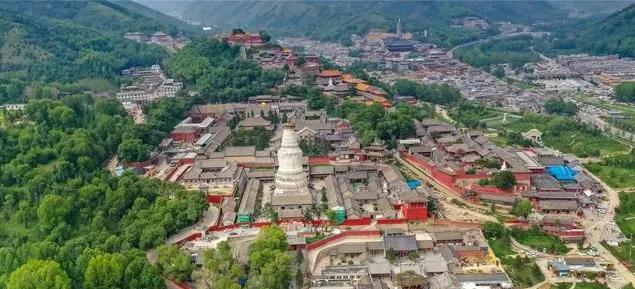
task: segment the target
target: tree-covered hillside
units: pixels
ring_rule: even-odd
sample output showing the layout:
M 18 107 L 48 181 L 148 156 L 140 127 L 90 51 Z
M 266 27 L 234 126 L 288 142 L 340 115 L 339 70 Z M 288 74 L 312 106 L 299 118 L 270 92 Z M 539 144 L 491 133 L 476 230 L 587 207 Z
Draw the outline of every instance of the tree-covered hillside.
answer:
M 167 54 L 160 46 L 139 44 L 122 38 L 125 32 L 136 31 L 153 32 L 159 30 L 171 32 L 177 31 L 177 27 L 126 9 L 112 2 L 100 1 L 1 1 L 0 6 L 0 80 L 0 103 L 9 102 L 23 102 L 32 89 L 26 89 L 37 83 L 57 82 L 63 84 L 68 84 L 87 79 L 105 79 L 109 81 L 117 80 L 121 69 L 133 66 L 145 66 L 159 63 Z M 79 87 L 78 90 L 92 90 L 92 87 Z
M 194 28 L 168 16 L 128 0 L 94 0 L 72 1 L 58 1 L 46 0 L 44 1 L 2 1 L 0 7 L 20 13 L 32 16 L 43 17 L 65 21 L 84 26 L 94 28 L 103 33 L 121 33 L 133 31 L 149 32 L 162 31 L 171 34 L 182 32 L 194 31 Z
M 424 31 L 428 30 L 428 39 L 449 46 L 472 40 L 489 32 L 448 27 L 453 18 L 464 16 L 475 16 L 494 21 L 530 22 L 536 20 L 554 20 L 563 12 L 542 1 L 330 1 L 310 1 L 306 0 L 290 1 L 206 1 L 202 0 L 189 3 L 182 13 L 185 18 L 203 22 L 209 25 L 216 25 L 226 29 L 238 27 L 271 31 L 276 36 L 286 35 L 305 36 L 323 40 L 348 42 L 352 33 L 363 34 L 372 29 L 382 29 L 386 31 L 394 31 L 397 18 L 401 17 L 404 31 L 414 32 L 416 38 L 423 38 Z
M 609 16 L 603 20 L 598 22 L 591 26 L 589 30 L 582 32 L 578 40 L 578 47 L 582 50 L 597 54 L 619 54 L 623 56 L 635 57 L 635 4 L 624 9 Z
M 240 59 L 239 47 L 214 39 L 200 39 L 193 42 L 170 57 L 166 62 L 166 70 L 174 77 L 195 88 L 205 97 L 208 102 L 217 103 L 236 102 L 245 101 L 247 97 L 265 93 L 276 84 L 280 84 L 284 75 L 278 71 L 264 70 L 253 62 Z
M 202 194 L 185 191 L 180 185 L 128 175 L 118 178 L 101 169 L 102 164 L 115 153 L 122 142 L 138 137 L 150 145 L 158 134 L 158 140 L 179 118 L 180 107 L 190 108 L 182 100 L 172 99 L 148 109 L 148 125 L 135 126 L 121 105 L 113 100 L 93 100 L 87 93 L 63 97 L 59 100 L 31 100 L 24 115 L 6 111 L 4 124 L 0 129 L 0 215 L 0 289 L 52 288 L 87 288 L 155 289 L 164 287 L 159 270 L 147 261 L 145 251 L 162 243 L 170 235 L 197 220 L 206 204 Z M 33 287 L 33 279 L 38 279 L 41 285 Z

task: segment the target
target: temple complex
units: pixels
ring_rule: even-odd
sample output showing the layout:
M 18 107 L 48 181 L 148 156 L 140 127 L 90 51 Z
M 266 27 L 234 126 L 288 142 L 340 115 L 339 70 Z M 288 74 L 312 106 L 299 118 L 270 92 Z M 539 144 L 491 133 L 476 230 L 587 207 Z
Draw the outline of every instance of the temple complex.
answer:
M 313 199 L 309 191 L 307 175 L 304 170 L 303 165 L 304 160 L 302 151 L 299 145 L 294 126 L 290 124 L 286 124 L 283 131 L 281 145 L 277 155 L 278 161 L 278 169 L 275 175 L 275 189 L 272 197 L 271 204 L 281 217 L 302 217 L 302 207 L 313 204 Z

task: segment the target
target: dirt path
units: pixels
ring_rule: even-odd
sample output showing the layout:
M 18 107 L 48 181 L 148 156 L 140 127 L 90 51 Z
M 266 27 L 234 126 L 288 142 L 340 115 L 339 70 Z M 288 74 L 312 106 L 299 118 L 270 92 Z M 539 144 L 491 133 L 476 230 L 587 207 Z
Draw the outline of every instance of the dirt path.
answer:
M 114 174 L 115 172 L 115 170 L 118 164 L 118 156 L 115 154 L 112 158 L 108 160 L 105 166 L 105 168 L 109 171 Z

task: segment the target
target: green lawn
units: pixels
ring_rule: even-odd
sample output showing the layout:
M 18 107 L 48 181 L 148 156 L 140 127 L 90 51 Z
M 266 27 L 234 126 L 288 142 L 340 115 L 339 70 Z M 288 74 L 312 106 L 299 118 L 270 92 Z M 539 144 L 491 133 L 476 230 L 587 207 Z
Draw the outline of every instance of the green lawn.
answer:
M 581 282 L 575 284 L 575 289 L 608 289 L 610 288 L 606 285 L 593 282 Z
M 503 237 L 496 239 L 492 238 L 488 238 L 488 244 L 495 254 L 500 260 L 505 270 L 516 287 L 521 288 L 531 287 L 545 280 L 545 278 L 536 263 L 531 259 L 524 257 L 513 257 L 515 254 L 511 246 L 511 242 L 508 229 L 504 229 Z
M 513 83 L 515 86 L 521 89 L 527 90 L 532 89 L 537 87 L 537 86 L 530 82 L 518 81 L 517 81 Z
M 524 288 L 531 287 L 545 280 L 544 276 L 535 262 L 528 258 L 515 257 L 517 258 L 506 257 L 502 260 L 505 270 L 509 276 L 516 287 L 520 288 Z
M 631 243 L 622 243 L 616 247 L 610 246 L 604 243 L 603 242 L 604 247 L 608 249 L 613 255 L 621 261 L 626 262 L 632 264 L 629 269 L 631 272 L 635 272 L 635 255 L 631 255 L 631 250 L 635 251 L 635 244 Z M 632 253 L 635 254 L 635 252 Z
M 619 196 L 620 202 L 620 206 L 616 210 L 616 223 L 625 234 L 635 234 L 635 192 L 620 192 Z
M 494 252 L 495 255 L 499 258 L 508 257 L 506 256 L 514 255 L 515 253 L 511 247 L 511 242 L 509 238 L 500 238 L 498 239 L 492 239 L 488 240 L 488 243 L 491 248 Z
M 512 230 L 512 236 L 520 243 L 524 245 L 540 251 L 545 251 L 552 254 L 565 254 L 570 250 L 559 237 L 548 235 L 539 230 L 532 229 L 530 230 L 525 230 L 516 228 Z
M 595 157 L 604 156 L 617 153 L 624 153 L 630 151 L 628 146 L 597 131 L 589 128 L 581 124 L 571 117 L 559 116 L 548 116 L 531 113 L 526 113 L 522 119 L 518 119 L 508 118 L 509 122 L 501 125 L 501 129 L 510 132 L 520 133 L 525 132 L 531 129 L 537 129 L 543 133 L 542 138 L 543 144 L 561 151 L 565 153 L 572 153 L 579 157 L 587 157 L 591 156 Z
M 606 183 L 613 188 L 617 189 L 624 188 L 631 188 L 635 187 L 635 168 L 631 168 L 617 167 L 609 164 L 605 164 L 601 162 L 596 163 L 591 163 L 586 165 L 587 168 Z
M 322 233 L 317 233 L 315 237 L 307 237 L 306 239 L 306 243 L 308 244 L 316 242 L 325 238 L 327 236 Z
M 620 192 L 620 205 L 616 210 L 616 222 L 624 234 L 628 237 L 635 235 L 635 210 L 635 192 Z M 603 244 L 612 254 L 620 260 L 633 264 L 629 267 L 630 271 L 635 272 L 635 253 L 630 251 L 635 251 L 635 242 L 630 242 L 622 243 L 618 246 L 614 247 Z
M 483 123 L 489 127 L 488 120 L 492 119 L 496 119 L 503 116 L 503 112 L 494 108 L 478 104 L 470 103 L 462 103 L 452 108 L 449 112 L 449 116 L 455 121 L 466 127 L 476 127 L 479 123 Z
M 553 289 L 570 289 L 573 283 L 569 282 L 561 282 L 563 283 L 557 283 L 553 285 L 555 286 L 551 288 Z

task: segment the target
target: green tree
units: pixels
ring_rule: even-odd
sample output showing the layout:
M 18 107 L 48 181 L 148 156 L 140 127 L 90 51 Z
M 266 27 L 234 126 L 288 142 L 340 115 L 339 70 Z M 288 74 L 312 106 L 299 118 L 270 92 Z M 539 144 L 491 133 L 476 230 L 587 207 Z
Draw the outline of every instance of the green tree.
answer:
M 340 225 L 338 224 L 337 213 L 334 211 L 329 209 L 329 210 L 326 211 L 326 215 L 330 222 L 333 224 Z
M 267 262 L 273 258 L 276 252 L 286 252 L 288 245 L 284 231 L 279 227 L 274 225 L 262 229 L 258 236 L 250 246 L 250 266 L 252 270 L 259 271 Z
M 135 259 L 127 265 L 124 271 L 124 278 L 123 283 L 126 289 L 151 288 L 160 288 L 164 285 L 164 281 L 161 277 L 156 267 L 151 265 L 143 256 Z
M 496 65 L 496 67 L 493 73 L 494 76 L 500 79 L 503 79 L 501 78 L 505 77 L 505 73 L 504 69 L 502 65 Z
M 260 35 L 264 42 L 269 42 L 271 39 L 271 37 L 267 31 L 259 31 L 259 35 Z
M 37 210 L 37 213 L 40 224 L 46 229 L 51 229 L 61 223 L 65 223 L 68 216 L 71 210 L 70 204 L 62 197 L 58 195 L 51 194 L 45 196 L 41 202 Z
M 395 263 L 397 259 L 397 253 L 394 248 L 390 247 L 385 252 L 387 260 L 391 263 Z
M 128 138 L 121 143 L 118 148 L 118 152 L 119 158 L 123 161 L 130 161 L 134 162 L 139 161 L 143 161 L 147 160 L 150 156 L 151 146 L 144 144 L 141 139 L 133 138 Z
M 292 261 L 290 256 L 283 251 L 277 251 L 267 263 L 260 269 L 260 273 L 258 276 L 259 281 L 253 284 L 258 284 L 258 288 L 284 289 L 288 289 L 292 276 L 291 263 Z M 252 288 L 249 285 L 248 288 Z
M 578 108 L 576 104 L 572 102 L 569 102 L 554 98 L 550 98 L 552 99 L 547 100 L 544 105 L 545 109 L 548 113 L 573 116 L 578 112 Z
M 297 288 L 302 288 L 304 284 L 304 275 L 300 269 L 297 269 L 295 277 L 296 287 Z
M 491 180 L 491 183 L 497 187 L 503 189 L 509 189 L 513 188 L 514 185 L 516 185 L 516 180 L 512 172 L 506 170 L 504 171 L 500 171 L 494 174 Z
M 296 253 L 295 262 L 297 266 L 301 265 L 304 261 L 304 255 L 302 251 L 303 250 L 297 250 Z
M 19 267 L 16 271 L 12 272 L 6 284 L 6 289 L 71 289 L 71 284 L 70 279 L 67 274 L 63 271 L 58 263 L 54 261 L 40 260 L 32 260 Z
M 520 217 L 527 218 L 531 213 L 533 210 L 533 205 L 530 201 L 525 199 L 521 199 L 521 200 L 516 201 L 513 205 L 511 212 L 513 214 Z
M 181 251 L 177 246 L 171 245 L 163 245 L 156 249 L 158 256 L 157 265 L 162 273 L 166 276 L 171 279 L 181 282 L 188 280 L 192 272 L 193 268 L 190 256 Z
M 624 102 L 635 102 L 635 82 L 626 82 L 616 86 L 614 89 L 617 101 L 618 100 Z
M 247 288 L 253 289 L 257 288 L 288 289 L 292 276 L 291 265 L 292 261 L 292 257 L 287 254 L 288 245 L 285 232 L 278 226 L 264 227 L 255 241 L 251 244 L 249 261 L 250 269 L 250 276 Z
M 461 99 L 461 95 L 457 88 L 454 87 L 447 84 L 424 84 L 409 80 L 401 79 L 396 81 L 393 87 L 394 90 L 397 94 L 405 96 L 414 96 L 419 100 L 436 104 L 443 104 L 445 105 L 455 103 Z
M 420 257 L 420 253 L 417 251 L 411 251 L 408 255 L 409 260 L 413 262 L 416 262 Z
M 491 239 L 489 238 L 499 239 L 507 235 L 507 229 L 501 224 L 497 222 L 488 221 L 483 224 L 483 232 L 486 238 Z
M 245 277 L 244 267 L 236 261 L 233 256 L 228 242 L 224 241 L 219 243 L 216 249 L 209 249 L 204 252 L 204 268 L 207 269 L 207 276 L 208 284 L 212 284 L 213 289 L 241 289 L 237 279 Z
M 115 289 L 124 287 L 123 281 L 125 265 L 123 256 L 116 254 L 101 254 L 90 259 L 84 275 L 84 287 L 87 289 Z

